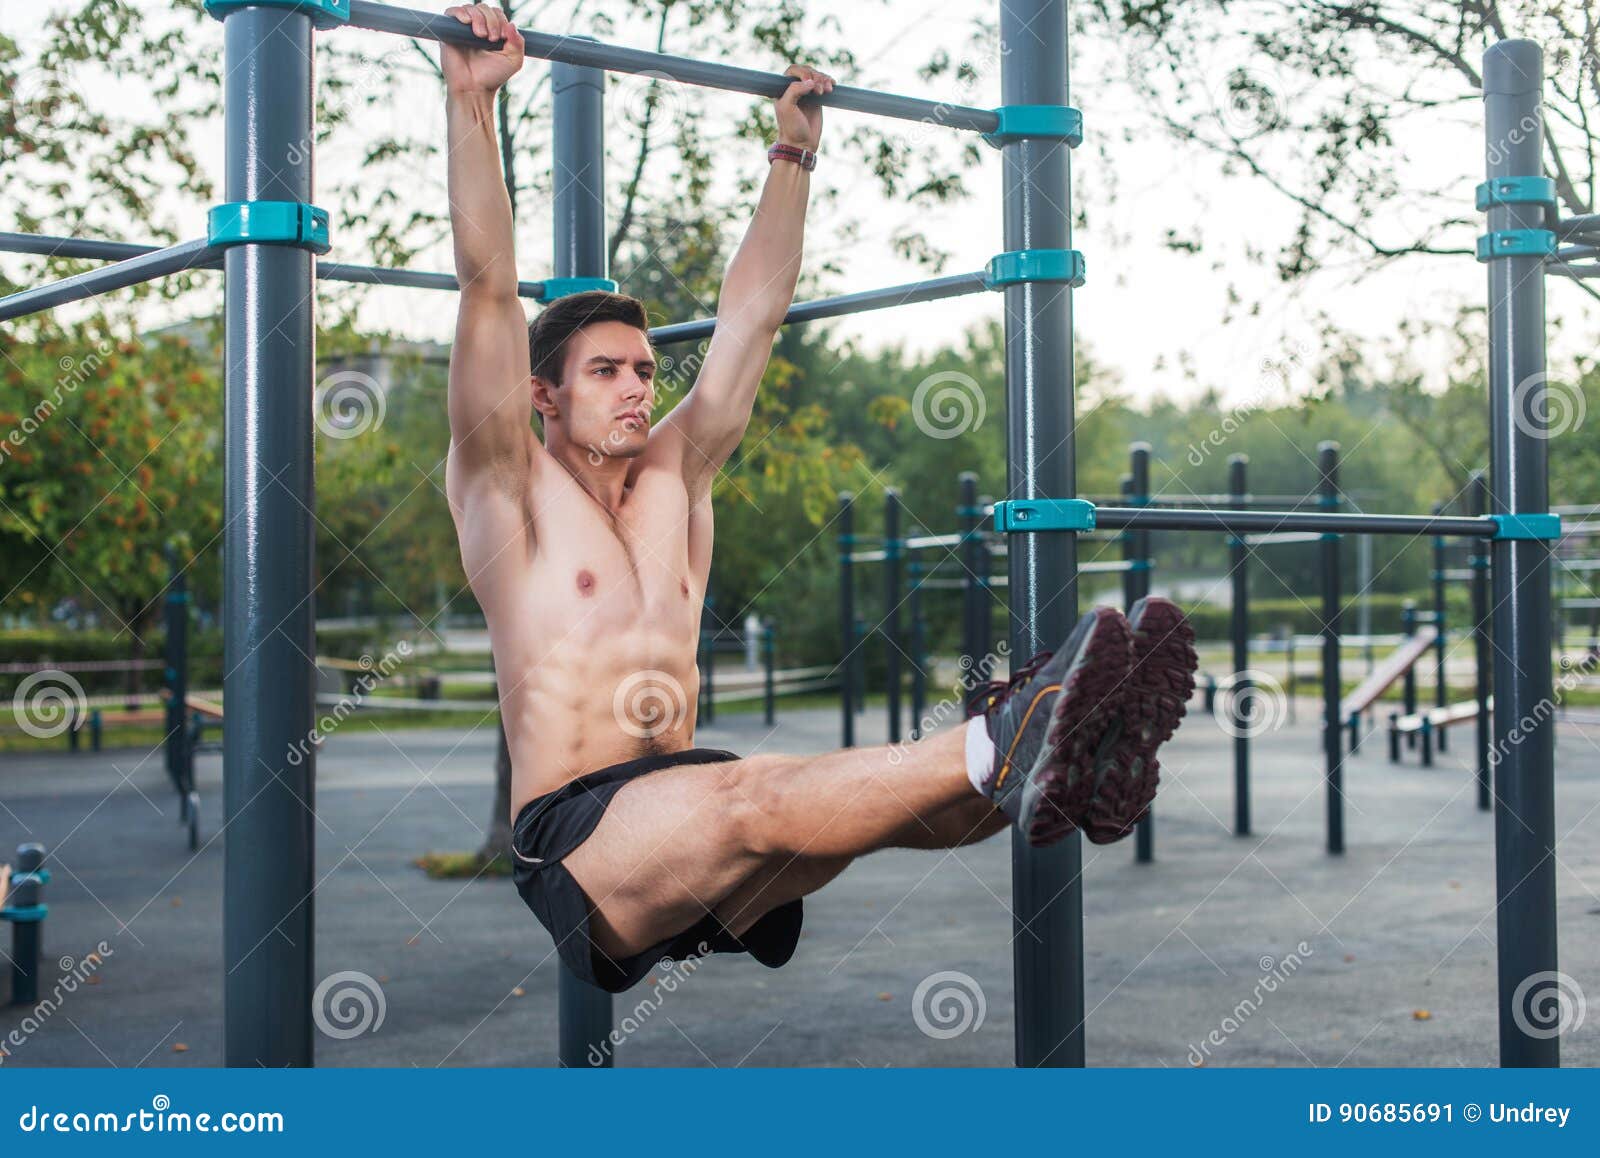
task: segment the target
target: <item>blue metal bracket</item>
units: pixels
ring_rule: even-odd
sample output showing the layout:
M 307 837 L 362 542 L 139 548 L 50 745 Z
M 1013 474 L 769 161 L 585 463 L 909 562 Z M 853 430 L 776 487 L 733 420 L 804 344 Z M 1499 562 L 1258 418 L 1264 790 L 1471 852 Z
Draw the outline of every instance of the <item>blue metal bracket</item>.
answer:
M 1131 571 L 1148 571 L 1153 569 L 1153 560 L 1145 558 L 1136 558 L 1128 561 L 1128 569 Z
M 994 505 L 994 528 L 999 533 L 1024 533 L 1040 531 L 1063 531 L 1082 532 L 1095 530 L 1095 504 L 1087 500 L 1077 499 L 998 500 Z
M 982 136 L 985 141 L 997 147 L 1014 140 L 1029 138 L 1061 139 L 1074 148 L 1081 144 L 1083 136 L 1083 119 L 1079 109 L 1063 105 L 1024 104 L 999 106 L 994 111 L 998 118 L 997 129 Z
M 43 921 L 48 914 L 48 904 L 41 903 L 33 906 L 0 909 L 0 920 L 10 921 L 14 923 L 37 923 Z
M 542 295 L 538 300 L 548 302 L 577 293 L 598 290 L 614 293 L 618 292 L 618 282 L 608 278 L 586 277 L 552 277 L 542 280 Z
M 1478 262 L 1485 262 L 1502 258 L 1522 256 L 1552 256 L 1557 250 L 1557 239 L 1554 231 L 1542 229 L 1515 229 L 1492 232 L 1477 238 L 1476 254 Z
M 985 288 L 992 290 L 1014 284 L 1032 282 L 1064 282 L 1074 287 L 1083 285 L 1086 277 L 1086 263 L 1080 251 L 1059 249 L 1036 249 L 1004 252 L 995 256 L 989 261 L 985 275 Z
M 222 21 L 230 12 L 247 7 L 277 8 L 303 12 L 310 16 L 315 28 L 328 29 L 343 26 L 349 22 L 350 15 L 349 0 L 204 0 L 204 9 L 215 18 Z
M 280 244 L 306 249 L 317 254 L 327 253 L 330 248 L 327 211 L 311 204 L 288 201 L 245 201 L 220 204 L 210 210 L 208 216 L 208 241 L 211 246 L 226 247 L 243 244 Z
M 1555 540 L 1561 537 L 1561 515 L 1552 513 L 1495 514 L 1488 516 L 1496 525 L 1495 540 Z
M 1521 176 L 1496 179 L 1483 182 L 1476 187 L 1475 196 L 1476 208 L 1480 211 L 1486 211 L 1495 206 L 1526 204 L 1540 204 L 1552 210 L 1556 207 L 1556 189 L 1554 179 L 1540 176 Z

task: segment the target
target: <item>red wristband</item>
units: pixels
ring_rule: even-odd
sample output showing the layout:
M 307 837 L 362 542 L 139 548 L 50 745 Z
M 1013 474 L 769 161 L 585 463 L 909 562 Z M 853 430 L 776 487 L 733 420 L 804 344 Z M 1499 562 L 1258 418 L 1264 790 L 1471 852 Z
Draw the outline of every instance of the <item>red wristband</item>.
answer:
M 767 154 L 769 163 L 779 160 L 785 160 L 798 164 L 806 171 L 815 170 L 818 154 L 811 150 L 779 142 L 771 146 Z

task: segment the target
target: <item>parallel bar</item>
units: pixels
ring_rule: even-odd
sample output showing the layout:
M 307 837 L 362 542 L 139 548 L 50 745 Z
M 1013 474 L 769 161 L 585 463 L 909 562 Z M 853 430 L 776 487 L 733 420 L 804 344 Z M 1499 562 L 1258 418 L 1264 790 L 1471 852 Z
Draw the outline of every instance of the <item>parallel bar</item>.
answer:
M 1234 537 L 1229 548 L 1232 583 L 1232 605 L 1230 619 L 1233 670 L 1229 701 L 1229 715 L 1234 734 L 1235 810 L 1234 832 L 1236 836 L 1248 836 L 1251 830 L 1250 761 L 1250 717 L 1244 713 L 1256 707 L 1249 677 L 1249 548 L 1241 538 Z M 1234 454 L 1228 462 L 1230 489 L 1239 494 L 1247 491 L 1248 455 Z
M 785 316 L 784 324 L 789 325 L 924 302 L 963 296 L 985 291 L 984 273 L 963 274 L 793 304 Z M 710 337 L 716 328 L 716 318 L 677 323 L 654 328 L 650 332 L 651 343 L 660 346 L 684 343 Z
M 114 264 L 11 295 L 0 300 L 0 320 L 13 320 L 48 309 L 137 285 L 182 271 L 214 264 L 221 252 L 203 239 L 196 239 L 119 261 Z
M 1326 784 L 1326 840 L 1328 853 L 1337 855 L 1345 852 L 1343 781 L 1343 720 L 1341 714 L 1342 683 L 1340 670 L 1341 652 L 1341 576 L 1340 539 L 1331 535 L 1323 540 L 1321 548 L 1322 598 L 1320 632 L 1322 636 L 1323 732 Z M 1318 448 L 1319 489 L 1324 506 L 1331 508 L 1339 503 L 1339 444 L 1325 441 Z
M 551 68 L 553 149 L 552 156 L 554 274 L 558 277 L 607 277 L 608 267 L 604 188 L 604 75 L 596 71 L 558 63 Z M 559 971 L 559 1063 L 566 1068 L 611 1068 L 615 1054 L 608 1040 L 613 1028 L 612 995 L 582 981 L 563 963 Z M 707 652 L 707 714 L 714 712 L 710 674 L 715 657 L 714 649 Z
M 1496 661 L 1494 684 L 1495 821 L 1500 1059 L 1502 1066 L 1557 1066 L 1560 1060 L 1560 1037 L 1547 1031 L 1552 1003 L 1567 996 L 1558 978 L 1555 823 L 1550 544 L 1533 540 L 1498 540 L 1492 544 L 1493 626 Z M 1500 258 L 1487 262 L 1489 310 L 1490 510 L 1498 514 L 1538 514 L 1548 510 L 1548 418 L 1541 391 L 1524 387 L 1546 381 L 1545 285 L 1538 256 Z M 1506 39 L 1486 49 L 1483 68 L 1488 179 L 1542 175 L 1543 130 L 1541 105 L 1544 79 L 1542 53 L 1534 41 Z M 1487 216 L 1490 231 L 1543 227 L 1543 207 L 1513 204 L 1493 207 Z
M 841 648 L 841 674 L 840 683 L 842 719 L 841 746 L 848 749 L 855 745 L 854 671 L 857 651 L 852 564 L 852 557 L 848 547 L 852 541 L 854 523 L 853 512 L 854 496 L 847 491 L 838 496 L 838 522 L 840 547 L 839 600 Z
M 1485 546 L 1479 545 L 1475 549 L 1471 592 L 1475 665 L 1476 733 L 1476 773 L 1478 809 L 1486 812 L 1491 809 L 1491 717 L 1489 705 L 1492 662 L 1491 652 L 1490 587 L 1489 557 Z M 1489 505 L 1488 483 L 1484 471 L 1476 471 L 1471 475 L 1468 499 L 1470 512 L 1475 515 L 1486 513 Z
M 159 246 L 0 231 L 0 251 L 70 259 L 121 261 L 163 251 Z M 460 286 L 454 275 L 320 260 L 316 264 L 316 277 L 323 280 L 401 288 L 417 288 L 456 291 Z M 543 281 L 518 281 L 518 297 L 543 301 L 545 289 Z M 217 248 L 212 256 L 196 261 L 190 268 L 222 269 L 222 250 Z
M 1587 214 L 1561 220 L 1557 223 L 1555 230 L 1558 236 L 1564 238 L 1574 237 L 1588 233 L 1600 233 L 1600 214 Z
M 1022 1067 L 1085 1065 L 1084 953 L 1081 833 L 1075 832 L 1047 849 L 1032 849 L 1020 832 L 1012 834 L 1016 1063 Z M 1022 282 L 1004 287 L 1008 481 L 1005 499 L 1072 498 L 1076 493 L 1075 419 L 1071 288 L 1063 284 Z M 1039 651 L 1059 647 L 1078 617 L 1077 540 L 1073 534 L 1018 534 L 1008 549 L 1011 661 L 1016 666 Z M 1071 249 L 1070 149 L 1059 139 L 1018 138 L 1002 144 L 1004 250 Z M 1065 0 L 1001 0 L 1001 94 L 1004 105 L 1068 104 L 1068 21 Z
M 309 1066 L 313 1063 L 315 752 L 306 745 L 315 717 L 314 482 L 313 404 L 315 346 L 313 258 L 307 250 L 280 245 L 246 244 L 228 248 L 224 259 L 225 400 L 224 697 L 231 710 L 223 733 L 225 826 L 223 930 L 225 1061 L 235 1067 Z M 234 10 L 225 17 L 225 199 L 312 202 L 312 161 L 303 143 L 314 139 L 313 29 L 302 12 L 253 7 Z
M 523 29 L 527 56 L 615 72 L 639 74 L 684 84 L 774 98 L 783 95 L 792 81 L 778 74 Z M 840 85 L 824 97 L 810 98 L 827 107 L 991 134 L 999 127 L 999 116 L 990 110 Z M 359 0 L 351 0 L 349 26 L 477 48 L 484 44 L 465 26 L 446 16 Z
M 884 572 L 884 612 L 881 628 L 885 655 L 887 730 L 888 742 L 893 744 L 901 742 L 901 701 L 904 649 L 901 633 L 900 605 L 902 600 L 902 554 L 899 541 L 901 509 L 900 492 L 893 487 L 885 489 L 884 500 L 883 533 L 886 552 Z
M 1094 516 L 1099 529 L 1144 528 L 1154 530 L 1185 530 L 1248 533 L 1256 531 L 1315 531 L 1325 533 L 1361 533 L 1415 535 L 1436 534 L 1493 538 L 1498 531 L 1493 519 L 1452 516 L 1415 516 L 1386 514 L 1289 512 L 1285 511 L 1197 510 L 1099 507 Z

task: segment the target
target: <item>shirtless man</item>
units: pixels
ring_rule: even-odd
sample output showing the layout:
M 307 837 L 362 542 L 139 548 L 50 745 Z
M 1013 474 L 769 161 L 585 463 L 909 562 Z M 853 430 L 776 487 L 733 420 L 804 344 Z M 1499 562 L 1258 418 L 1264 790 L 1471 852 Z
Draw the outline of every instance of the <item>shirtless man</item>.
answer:
M 517 295 L 512 223 L 493 126 L 496 91 L 522 66 L 523 40 L 495 6 L 448 9 L 487 43 L 485 49 L 442 48 L 448 107 L 449 188 L 461 303 L 450 371 L 448 493 L 467 575 L 488 619 L 512 764 L 515 872 L 518 889 L 576 976 L 616 993 L 638 982 L 661 958 L 744 951 L 770 967 L 787 962 L 801 930 L 801 900 L 862 855 L 884 847 L 950 848 L 1017 826 L 1037 845 L 1080 830 L 1099 843 L 1125 836 L 1154 798 L 1157 748 L 1175 729 L 1193 686 L 1192 631 L 1170 602 L 1148 599 L 1125 617 L 1106 607 L 1087 613 L 1061 649 L 977 690 L 970 724 L 906 746 L 746 758 L 694 747 L 697 636 L 712 552 L 712 479 L 740 441 L 800 267 L 810 165 L 820 142 L 821 107 L 800 98 L 832 90 L 832 78 L 800 65 L 776 105 L 778 137 L 760 204 L 722 283 L 715 334 L 693 390 L 659 422 L 653 416 L 656 365 L 641 304 L 623 295 L 588 291 L 556 300 L 529 326 Z

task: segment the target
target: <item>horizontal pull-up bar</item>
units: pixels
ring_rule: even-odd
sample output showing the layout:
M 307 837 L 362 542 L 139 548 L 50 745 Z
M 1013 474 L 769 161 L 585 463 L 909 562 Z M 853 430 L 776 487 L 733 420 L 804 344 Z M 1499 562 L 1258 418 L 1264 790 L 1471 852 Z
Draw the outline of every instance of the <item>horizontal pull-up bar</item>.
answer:
M 979 272 L 956 275 L 794 304 L 785 315 L 784 324 L 796 324 L 839 316 L 979 293 L 987 289 L 984 273 Z M 709 338 L 716 328 L 716 319 L 702 319 L 654 328 L 650 332 L 651 340 L 657 347 Z
M 0 251 L 74 259 L 120 261 L 159 252 L 159 246 L 10 232 L 0 232 Z M 459 284 L 453 275 L 318 260 L 315 275 L 322 280 L 405 288 L 458 290 Z M 545 290 L 544 282 L 518 281 L 518 297 L 543 301 Z M 222 261 L 220 248 L 212 259 L 196 263 L 192 268 L 221 269 Z
M 645 75 L 678 83 L 774 98 L 784 93 L 793 80 L 782 75 L 601 43 L 590 39 L 522 30 L 527 56 L 616 72 Z M 840 85 L 825 95 L 806 98 L 828 107 L 991 134 L 1000 127 L 1000 116 L 992 110 L 902 96 Z M 472 47 L 486 45 L 471 30 L 451 17 L 361 0 L 351 0 L 348 26 Z
M 1274 511 L 1161 509 L 1146 507 L 1097 507 L 1094 512 L 1094 525 L 1103 529 L 1189 530 L 1230 532 L 1239 534 L 1301 531 L 1325 533 L 1355 533 L 1465 536 L 1492 539 L 1502 533 L 1502 523 L 1492 517 L 1424 516 L 1389 514 L 1286 512 Z

